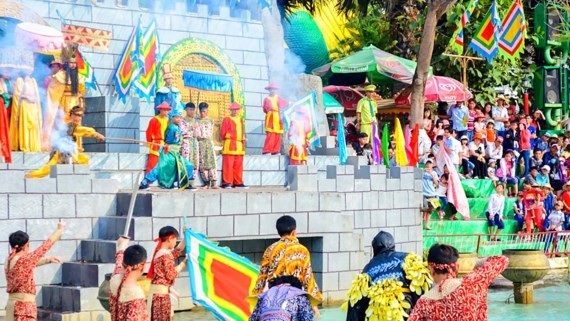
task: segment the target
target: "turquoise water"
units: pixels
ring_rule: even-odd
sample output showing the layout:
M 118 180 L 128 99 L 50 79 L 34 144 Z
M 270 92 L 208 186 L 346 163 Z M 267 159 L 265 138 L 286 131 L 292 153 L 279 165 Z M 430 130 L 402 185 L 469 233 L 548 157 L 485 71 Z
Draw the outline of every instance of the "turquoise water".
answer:
M 504 279 L 497 281 L 494 286 L 490 289 L 488 298 L 489 308 L 488 315 L 490 321 L 562 320 L 570 320 L 567 303 L 570 302 L 570 286 L 566 280 L 566 274 L 558 274 L 546 280 L 535 285 L 534 296 L 534 304 L 528 305 L 524 305 L 514 304 L 512 284 Z M 203 321 L 214 321 L 215 319 L 209 313 L 202 311 L 197 312 L 190 312 L 178 313 L 174 316 L 176 321 L 188 320 Z M 321 317 L 320 321 L 345 321 L 345 315 L 338 307 L 332 308 L 325 308 L 321 310 Z

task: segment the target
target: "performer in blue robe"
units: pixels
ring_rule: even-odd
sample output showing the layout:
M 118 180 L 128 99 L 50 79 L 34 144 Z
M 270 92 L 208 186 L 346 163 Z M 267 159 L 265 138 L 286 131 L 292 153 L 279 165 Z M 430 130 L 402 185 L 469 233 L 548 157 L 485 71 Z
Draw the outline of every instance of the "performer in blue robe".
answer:
M 165 146 L 161 148 L 158 165 L 146 175 L 140 185 L 139 189 L 149 189 L 149 184 L 157 181 L 161 187 L 169 189 L 175 187 L 175 183 L 177 183 L 178 188 L 182 190 L 186 189 L 195 190 L 190 183 L 193 178 L 193 165 L 186 159 L 181 156 L 180 151 L 182 139 L 182 131 L 179 126 L 183 119 L 182 112 L 176 113 L 171 111 L 172 119 L 165 132 Z
M 169 118 L 172 118 L 172 114 L 177 113 L 183 114 L 184 108 L 182 101 L 180 90 L 173 85 L 174 79 L 171 69 L 170 64 L 166 63 L 162 65 L 163 78 L 165 82 L 165 86 L 161 87 L 157 92 L 155 97 L 155 115 L 159 115 L 159 111 L 156 108 L 158 106 L 165 101 L 173 108 L 169 115 Z

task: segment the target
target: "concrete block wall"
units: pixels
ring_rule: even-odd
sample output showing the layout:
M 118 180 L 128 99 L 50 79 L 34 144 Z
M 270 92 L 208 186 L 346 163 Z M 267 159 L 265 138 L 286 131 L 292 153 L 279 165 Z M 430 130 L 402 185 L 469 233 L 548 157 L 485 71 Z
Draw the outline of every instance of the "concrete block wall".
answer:
M 125 6 L 118 7 L 115 0 L 99 0 L 96 6 L 89 0 L 70 1 L 66 0 L 20 0 L 23 4 L 40 15 L 53 27 L 59 30 L 61 24 L 57 9 L 68 23 L 112 31 L 112 38 L 109 51 L 94 50 L 87 47 L 82 47 L 82 52 L 93 68 L 101 91 L 90 91 L 86 96 L 116 96 L 113 81 L 114 72 L 127 41 L 140 16 L 142 16 L 142 26 L 146 27 L 154 15 L 157 20 L 161 54 L 164 54 L 174 44 L 189 37 L 200 38 L 212 41 L 226 52 L 237 67 L 243 83 L 246 113 L 246 129 L 248 136 L 247 150 L 252 154 L 260 154 L 263 143 L 263 124 L 264 116 L 261 106 L 264 93 L 264 87 L 268 81 L 268 74 L 263 35 L 263 27 L 260 21 L 256 20 L 260 15 L 258 6 L 251 6 L 253 13 L 241 7 L 235 8 L 224 7 L 225 1 L 217 5 L 208 6 L 199 2 L 196 6 L 186 6 L 190 2 L 181 0 L 156 1 L 157 10 L 148 10 L 139 6 L 139 0 L 128 0 Z M 135 135 L 144 137 L 148 122 L 154 114 L 153 104 L 134 98 L 138 102 L 123 104 L 116 101 L 106 108 L 111 114 L 114 129 L 112 133 L 118 137 L 124 137 L 132 132 L 118 129 L 129 128 L 135 120 L 140 131 Z M 138 105 L 140 119 L 122 117 L 131 113 L 131 105 Z M 116 147 L 105 150 L 110 152 L 119 151 L 134 152 L 127 149 L 120 149 Z M 91 151 L 98 151 L 97 147 L 88 145 Z M 141 151 L 146 151 L 146 147 L 141 147 Z M 87 113 L 91 112 L 87 104 Z

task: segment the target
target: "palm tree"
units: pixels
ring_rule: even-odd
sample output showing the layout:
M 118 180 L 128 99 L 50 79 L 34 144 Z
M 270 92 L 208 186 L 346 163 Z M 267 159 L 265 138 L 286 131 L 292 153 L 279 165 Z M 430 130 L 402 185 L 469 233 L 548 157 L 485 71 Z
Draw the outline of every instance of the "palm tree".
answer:
M 410 121 L 412 128 L 417 122 L 421 127 L 423 114 L 425 86 L 427 79 L 434 47 L 435 36 L 437 24 L 440 19 L 458 0 L 425 0 L 424 6 L 427 6 L 427 10 L 418 54 L 417 65 L 412 85 L 412 99 Z M 370 5 L 377 5 L 384 10 L 394 19 L 404 12 L 408 12 L 411 8 L 419 6 L 417 0 L 333 0 L 337 2 L 337 7 L 341 13 L 358 13 L 362 15 L 366 14 Z M 278 5 L 288 14 L 295 6 L 299 5 L 311 12 L 314 12 L 322 2 L 332 0 L 277 0 Z M 402 37 L 397 37 L 393 39 L 398 39 Z

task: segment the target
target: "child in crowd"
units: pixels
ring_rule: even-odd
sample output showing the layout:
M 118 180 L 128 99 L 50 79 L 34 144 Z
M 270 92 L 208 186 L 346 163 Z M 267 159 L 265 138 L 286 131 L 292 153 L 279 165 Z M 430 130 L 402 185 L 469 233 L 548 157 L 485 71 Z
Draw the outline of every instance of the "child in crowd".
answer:
M 520 192 L 517 195 L 517 199 L 513 206 L 514 210 L 514 218 L 517 222 L 517 232 L 518 234 L 522 233 L 524 224 L 524 209 L 523 194 L 524 193 Z
M 148 293 L 147 311 L 151 318 L 151 321 L 170 321 L 173 313 L 170 296 L 172 286 L 177 276 L 186 266 L 186 258 L 175 267 L 175 260 L 182 255 L 185 245 L 185 240 L 182 241 L 176 246 L 179 236 L 178 230 L 171 226 L 165 226 L 160 229 L 158 237 L 155 241 L 158 242 L 151 263 L 147 276 L 152 280 Z
M 564 222 L 564 215 L 562 211 L 563 206 L 562 202 L 555 202 L 553 210 L 548 217 L 548 227 L 547 231 L 562 231 Z M 557 253 L 558 246 L 558 242 L 560 237 L 554 234 L 550 234 L 546 236 L 545 252 L 548 252 L 551 248 L 550 244 L 554 241 L 553 251 Z
M 439 207 L 439 199 L 437 195 L 437 190 L 439 183 L 439 179 L 437 173 L 433 169 L 433 161 L 428 160 L 425 165 L 424 172 L 422 177 L 423 191 L 423 198 L 424 202 L 423 207 L 423 213 L 424 229 L 431 230 L 429 226 L 430 217 L 433 210 Z
M 560 199 L 563 205 L 563 211 L 565 218 L 565 230 L 570 230 L 570 181 L 566 182 L 563 188 L 564 190 L 560 197 Z
M 486 136 L 486 144 L 493 143 L 495 142 L 496 136 L 496 131 L 494 127 L 494 121 L 491 119 L 487 122 L 485 134 Z
M 550 184 L 544 184 L 546 185 L 542 186 L 542 191 L 544 196 L 543 200 L 543 204 L 545 217 L 543 230 L 547 230 L 548 224 L 549 223 L 548 218 L 554 207 L 555 202 L 556 198 L 553 192 L 552 193 L 552 188 Z
M 487 177 L 492 180 L 495 186 L 496 186 L 499 179 L 496 175 L 496 160 L 494 159 L 489 159 L 489 162 L 487 170 Z
M 444 131 L 444 126 L 443 120 L 439 119 L 438 119 L 434 128 L 433 127 L 432 136 L 434 137 L 434 141 L 437 136 L 443 136 L 445 132 Z
M 6 320 L 28 320 L 32 321 L 37 319 L 36 292 L 36 286 L 34 278 L 35 267 L 50 263 L 63 263 L 58 257 L 43 257 L 46 253 L 60 238 L 66 224 L 60 221 L 57 226 L 57 230 L 40 246 L 31 252 L 28 234 L 22 231 L 17 231 L 9 235 L 9 243 L 12 250 L 8 256 L 6 263 L 4 267 L 5 271 L 8 298 L 6 306 Z
M 395 149 L 391 147 L 388 149 L 389 159 L 389 163 L 390 167 L 396 167 L 398 166 L 396 162 L 395 155 Z
M 543 216 L 545 213 L 544 209 L 543 202 L 544 195 L 538 184 L 532 186 L 530 190 L 523 192 L 523 198 L 525 213 L 525 219 L 526 233 L 529 234 L 533 231 L 535 227 L 542 231 L 543 229 Z
M 448 202 L 447 201 L 447 191 L 448 175 L 444 174 L 440 177 L 439 181 L 439 185 L 436 191 L 440 201 L 440 205 L 438 208 L 438 213 L 440 220 L 444 220 L 443 219 L 445 215 L 445 210 L 447 206 Z
M 470 157 L 468 142 L 468 137 L 464 135 L 464 136 L 461 137 L 461 148 L 460 152 L 461 160 L 461 164 L 462 170 L 464 175 L 470 178 L 472 175 L 472 169 L 474 168 L 474 164 L 473 163 L 469 161 L 469 155 Z
M 479 113 L 476 117 L 476 121 L 474 124 L 474 135 L 477 134 L 481 134 L 484 139 L 486 135 L 486 124 L 485 122 L 486 118 L 485 114 L 481 113 Z
M 365 155 L 368 161 L 368 165 L 372 165 L 373 163 L 373 158 L 372 156 L 373 148 L 371 144 L 368 143 L 364 145 L 363 148 L 364 155 Z
M 488 222 L 489 229 L 490 241 L 501 241 L 498 236 L 503 228 L 504 230 L 503 213 L 505 200 L 505 196 L 503 194 L 503 184 L 498 184 L 495 188 L 496 193 L 492 194 L 489 199 L 486 215 Z M 494 234 L 494 229 L 495 225 L 498 228 Z

